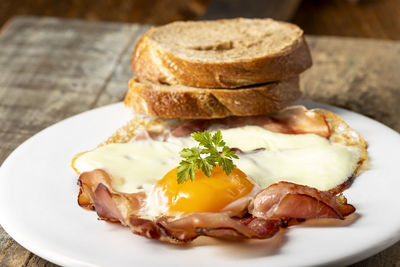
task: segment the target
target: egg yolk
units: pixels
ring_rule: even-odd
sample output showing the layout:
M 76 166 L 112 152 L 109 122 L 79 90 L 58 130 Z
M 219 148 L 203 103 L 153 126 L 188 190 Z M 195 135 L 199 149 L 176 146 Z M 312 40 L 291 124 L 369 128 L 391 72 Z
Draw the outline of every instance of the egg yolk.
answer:
M 189 180 L 181 184 L 177 184 L 177 168 L 174 169 L 167 173 L 162 179 L 157 182 L 155 189 L 160 199 L 167 201 L 168 208 L 169 212 L 182 212 L 186 213 L 197 212 L 219 212 L 232 202 L 248 194 L 253 189 L 254 185 L 247 177 L 247 175 L 240 170 L 236 168 L 227 176 L 222 168 L 218 166 L 213 168 L 211 176 L 207 177 L 200 169 L 196 171 L 194 181 Z

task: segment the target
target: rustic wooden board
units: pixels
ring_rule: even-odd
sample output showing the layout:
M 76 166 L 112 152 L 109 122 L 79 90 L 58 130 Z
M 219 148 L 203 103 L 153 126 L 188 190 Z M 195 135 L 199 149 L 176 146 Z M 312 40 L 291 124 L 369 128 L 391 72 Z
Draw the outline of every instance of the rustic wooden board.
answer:
M 48 126 L 67 117 L 95 107 L 120 101 L 123 97 L 127 87 L 127 82 L 132 75 L 130 71 L 130 58 L 135 41 L 149 26 L 127 24 L 86 22 L 74 20 L 62 20 L 51 18 L 22 17 L 11 21 L 0 37 L 0 164 L 20 144 L 29 137 Z M 400 121 L 397 117 L 400 107 L 400 77 L 397 65 L 400 61 L 400 43 L 379 41 L 317 37 L 308 38 L 315 65 L 302 76 L 302 87 L 306 98 L 341 106 L 370 116 L 400 131 Z M 0 266 L 55 266 L 21 247 L 0 228 Z M 377 255 L 359 263 L 354 266 L 376 266 L 400 264 L 400 242 Z
M 210 19 L 233 18 L 239 17 L 256 18 L 273 18 L 279 20 L 289 21 L 293 16 L 301 2 L 301 0 L 250 0 L 246 1 L 240 0 L 212 0 L 206 10 L 204 15 L 199 18 L 202 19 Z
M 305 72 L 302 77 L 301 84 L 304 93 L 304 97 L 314 100 L 346 108 L 368 116 L 379 121 L 400 132 L 400 92 L 400 42 L 365 39 L 330 37 L 318 37 L 308 36 L 307 40 L 311 50 L 314 64 L 312 68 Z
M 60 0 L 56 1 L 52 0 L 2 0 L 0 3 L 0 26 L 12 17 L 20 15 L 53 16 L 63 18 L 79 18 L 92 21 L 106 21 L 139 23 L 162 24 L 178 20 L 187 20 L 196 19 L 199 15 L 203 14 L 210 0 L 84 0 Z
M 349 0 L 345 1 L 341 0 L 326 0 L 322 1 L 308 0 L 303 0 L 297 11 L 292 18 L 293 22 L 301 27 L 307 34 L 344 36 L 353 37 L 381 38 L 383 39 L 400 40 L 400 0 Z
M 80 21 L 62 21 L 55 19 L 39 19 L 26 17 L 14 20 L 3 33 L 0 37 L 0 118 L 0 163 L 4 160 L 9 153 L 30 136 L 53 123 L 96 106 L 104 92 L 109 92 L 110 85 L 116 88 L 126 88 L 127 79 L 123 80 L 117 75 L 121 59 L 131 53 L 135 39 L 143 31 L 143 27 L 135 25 L 84 23 Z M 1 228 L 0 233 L 0 266 L 43 266 L 47 262 L 30 253 L 18 245 Z M 108 103 L 119 101 L 124 93 L 121 89 L 121 94 L 116 99 L 110 98 Z

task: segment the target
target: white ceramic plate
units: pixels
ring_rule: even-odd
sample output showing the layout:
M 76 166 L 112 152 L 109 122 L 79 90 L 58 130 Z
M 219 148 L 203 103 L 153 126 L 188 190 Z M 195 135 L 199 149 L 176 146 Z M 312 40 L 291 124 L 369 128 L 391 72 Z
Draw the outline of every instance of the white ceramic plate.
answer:
M 200 238 L 192 244 L 182 246 L 166 244 L 131 234 L 128 229 L 118 225 L 96 220 L 96 213 L 87 211 L 77 205 L 78 186 L 76 185 L 77 177 L 70 168 L 70 162 L 75 154 L 92 148 L 105 139 L 130 118 L 130 112 L 124 109 L 122 104 L 118 103 L 81 114 L 58 123 L 35 135 L 16 149 L 3 164 L 0 170 L 0 222 L 3 228 L 20 244 L 37 255 L 63 266 L 145 266 L 153 265 L 174 266 L 242 266 L 300 266 L 342 264 L 350 264 L 372 255 L 400 240 L 399 180 L 400 135 L 379 123 L 358 114 L 334 107 L 310 103 L 305 103 L 309 107 L 322 107 L 336 112 L 365 137 L 369 144 L 368 152 L 371 160 L 370 169 L 357 178 L 351 188 L 345 191 L 345 195 L 356 208 L 356 214 L 337 224 L 328 220 L 325 224 L 309 222 L 281 232 L 271 239 L 236 243 L 219 241 L 209 238 Z

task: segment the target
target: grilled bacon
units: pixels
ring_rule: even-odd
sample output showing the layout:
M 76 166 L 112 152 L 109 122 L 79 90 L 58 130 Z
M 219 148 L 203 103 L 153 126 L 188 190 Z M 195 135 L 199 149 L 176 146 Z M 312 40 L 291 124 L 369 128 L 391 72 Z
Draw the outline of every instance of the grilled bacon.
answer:
M 241 217 L 233 216 L 228 213 L 194 213 L 185 215 L 179 218 L 162 215 L 152 220 L 140 216 L 140 209 L 143 208 L 146 196 L 142 193 L 131 194 L 116 192 L 110 183 L 111 178 L 104 170 L 95 170 L 81 174 L 79 181 L 81 189 L 78 199 L 79 204 L 84 207 L 91 207 L 95 209 L 100 219 L 116 222 L 129 227 L 133 233 L 157 240 L 173 243 L 186 243 L 200 236 L 208 236 L 227 239 L 249 239 L 253 238 L 262 239 L 272 237 L 280 228 L 285 226 L 287 221 L 291 219 L 324 218 L 334 218 L 341 219 L 355 211 L 354 207 L 348 204 L 342 195 L 333 195 L 328 192 L 322 192 L 310 187 L 285 182 L 281 182 L 272 185 L 258 193 L 255 197 L 253 203 L 247 206 L 247 212 Z

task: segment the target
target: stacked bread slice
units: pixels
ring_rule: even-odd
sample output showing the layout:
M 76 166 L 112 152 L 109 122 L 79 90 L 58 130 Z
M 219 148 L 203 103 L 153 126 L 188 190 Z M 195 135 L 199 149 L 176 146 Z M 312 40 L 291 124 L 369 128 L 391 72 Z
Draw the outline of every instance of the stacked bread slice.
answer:
M 301 29 L 292 24 L 266 19 L 240 19 L 192 22 L 176 22 L 159 27 L 152 27 L 138 42 L 133 53 L 132 69 L 136 76 L 130 80 L 129 87 L 124 104 L 138 112 L 154 116 L 174 118 L 218 118 L 230 116 L 250 116 L 279 111 L 292 103 L 301 96 L 298 75 L 312 65 L 311 57 Z

